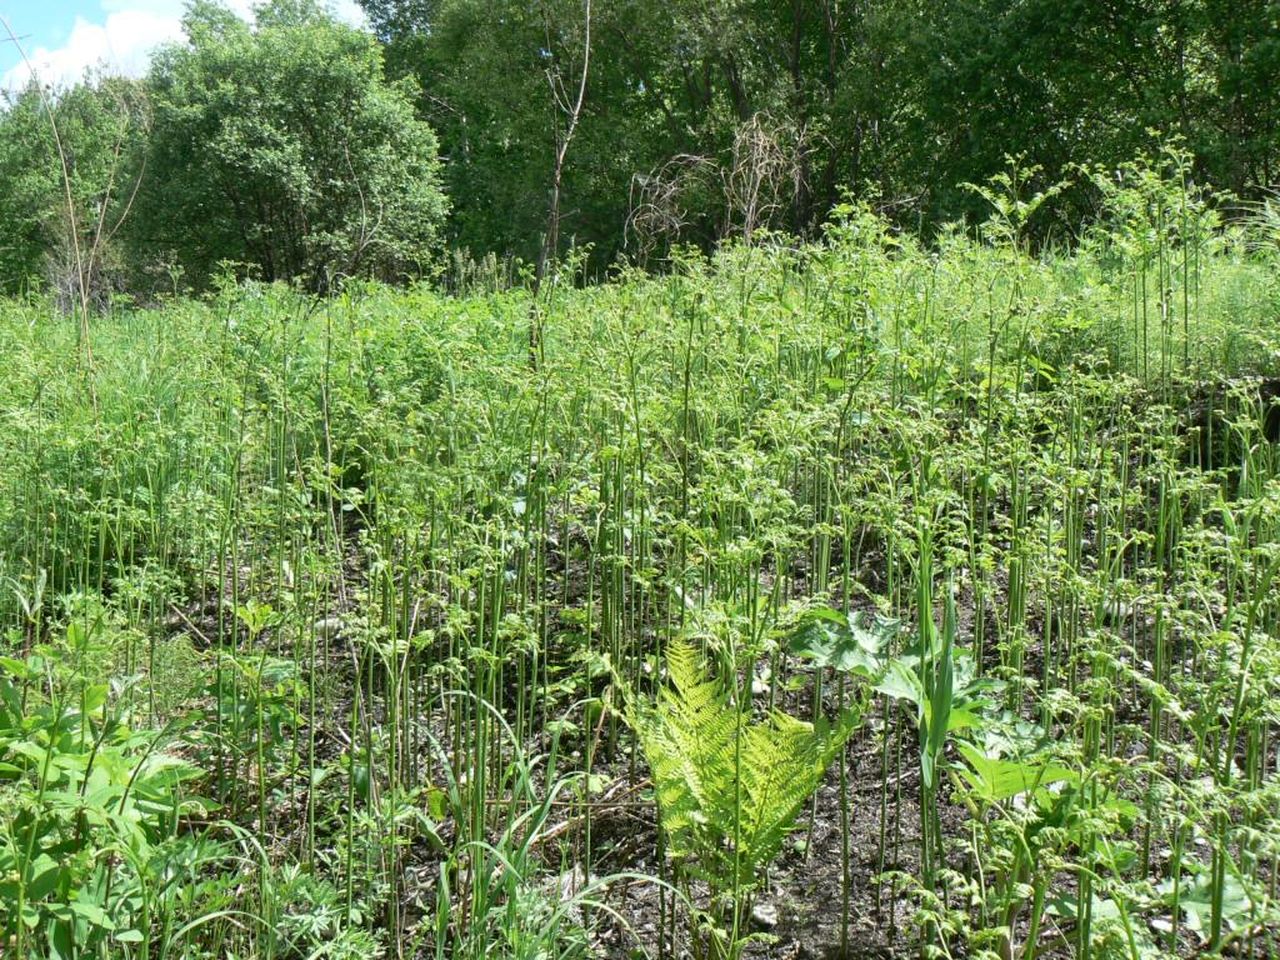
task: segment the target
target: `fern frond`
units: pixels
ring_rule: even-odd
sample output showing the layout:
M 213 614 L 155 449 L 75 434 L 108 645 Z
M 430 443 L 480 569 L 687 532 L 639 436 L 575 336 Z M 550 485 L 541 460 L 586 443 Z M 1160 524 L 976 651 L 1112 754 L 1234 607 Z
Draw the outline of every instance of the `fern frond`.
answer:
M 846 712 L 836 724 L 808 724 L 778 711 L 762 722 L 750 722 L 749 707 L 736 706 L 723 685 L 708 678 L 708 667 L 693 646 L 683 640 L 674 640 L 667 651 L 670 686 L 660 692 L 657 702 L 640 714 L 636 727 L 652 774 L 661 823 L 673 856 L 689 861 L 688 869 L 707 880 L 713 890 L 724 890 L 736 872 L 740 883 L 751 884 L 759 870 L 777 855 L 804 802 L 818 786 L 828 766 L 858 724 L 858 715 Z
M 772 861 L 778 854 L 804 803 L 820 784 L 828 767 L 856 727 L 859 719 L 856 714 L 846 713 L 834 726 L 821 719 L 815 726 L 779 712 L 773 714 L 768 723 L 752 726 L 746 732 L 743 755 L 742 828 L 740 834 L 741 856 L 755 870 Z

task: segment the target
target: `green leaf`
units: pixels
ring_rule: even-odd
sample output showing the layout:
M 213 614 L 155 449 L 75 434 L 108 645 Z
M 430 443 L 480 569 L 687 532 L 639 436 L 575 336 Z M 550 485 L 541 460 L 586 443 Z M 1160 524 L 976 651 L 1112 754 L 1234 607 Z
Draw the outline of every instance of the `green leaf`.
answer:
M 998 802 L 1061 782 L 1078 782 L 1078 775 L 1070 769 L 1045 763 L 989 758 L 971 744 L 959 742 L 956 747 L 970 768 L 960 768 L 961 775 L 980 799 L 989 804 Z
M 106 703 L 108 696 L 108 684 L 95 684 L 85 688 L 82 710 L 86 713 L 91 713 L 99 709 Z
M 885 654 L 898 629 L 897 621 L 858 611 L 847 615 L 828 607 L 808 612 L 787 645 L 791 653 L 810 660 L 819 668 L 829 667 L 841 672 L 858 674 L 870 678 L 879 678 L 885 670 Z
M 73 960 L 75 955 L 74 948 L 73 925 L 69 920 L 63 920 L 49 924 L 49 938 L 50 956 L 56 960 Z
M 824 720 L 811 724 L 776 711 L 763 721 L 754 721 L 748 708 L 735 707 L 722 683 L 706 679 L 709 667 L 686 640 L 675 640 L 668 648 L 667 660 L 671 686 L 661 692 L 657 703 L 632 718 L 651 769 L 660 822 L 672 856 L 686 860 L 686 868 L 711 884 L 713 895 L 723 892 L 736 874 L 749 885 L 756 881 L 758 871 L 780 852 L 801 806 L 821 781 L 824 773 L 861 718 L 849 710 L 833 725 Z
M 0 657 L 0 667 L 15 678 L 22 679 L 34 679 L 38 677 L 38 672 L 31 668 L 26 661 L 10 657 Z
M 1193 878 L 1185 876 L 1179 891 L 1178 906 L 1185 919 L 1188 928 L 1196 932 L 1209 929 L 1213 908 L 1213 886 L 1210 877 L 1206 876 Z M 1234 876 L 1226 874 L 1223 881 L 1222 898 L 1222 917 L 1227 926 L 1234 929 L 1245 925 L 1254 912 L 1254 905 L 1247 892 Z M 1163 881 L 1157 888 L 1165 903 L 1173 906 L 1173 882 L 1170 878 Z
M 924 692 L 918 676 L 903 659 L 895 659 L 888 664 L 886 673 L 875 687 L 876 691 L 892 698 L 905 700 L 920 707 L 924 699 Z
M 39 900 L 49 895 L 56 887 L 63 872 L 58 863 L 46 854 L 41 852 L 30 864 L 27 872 L 29 877 L 27 891 L 27 897 L 32 900 Z
M 971 709 L 964 707 L 953 707 L 948 715 L 947 733 L 963 730 L 973 727 L 981 726 L 984 721 L 983 717 Z
M 47 749 L 29 740 L 14 742 L 8 746 L 11 752 L 24 757 L 37 763 L 42 763 L 46 757 Z
M 92 925 L 107 930 L 115 930 L 115 924 L 99 904 L 83 899 L 74 899 L 69 904 L 70 909 L 78 916 L 84 919 Z
M 447 793 L 439 787 L 429 786 L 426 790 L 426 800 L 427 812 L 433 820 L 440 821 L 447 815 L 448 801 Z

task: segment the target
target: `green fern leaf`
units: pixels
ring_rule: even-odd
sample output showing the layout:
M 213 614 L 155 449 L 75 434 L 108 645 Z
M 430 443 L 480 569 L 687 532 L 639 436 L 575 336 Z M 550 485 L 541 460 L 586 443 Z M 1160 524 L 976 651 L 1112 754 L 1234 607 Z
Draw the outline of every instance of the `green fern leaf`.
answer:
M 858 714 L 846 711 L 834 725 L 822 720 L 812 725 L 777 711 L 762 721 L 752 721 L 749 704 L 736 706 L 723 685 L 708 678 L 707 665 L 694 647 L 682 640 L 674 640 L 666 653 L 670 686 L 660 692 L 656 703 L 642 708 L 635 725 L 652 774 L 660 820 L 672 856 L 683 861 L 690 872 L 706 880 L 714 892 L 754 884 L 761 869 L 777 856 L 805 801 L 820 784 L 826 770 L 859 722 Z

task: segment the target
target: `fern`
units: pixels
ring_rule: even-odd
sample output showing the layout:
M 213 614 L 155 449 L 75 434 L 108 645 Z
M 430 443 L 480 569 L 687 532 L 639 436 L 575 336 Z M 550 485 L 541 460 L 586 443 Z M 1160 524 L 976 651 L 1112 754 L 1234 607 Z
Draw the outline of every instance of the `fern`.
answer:
M 688 642 L 678 640 L 671 643 L 667 655 L 670 684 L 648 708 L 642 708 L 636 723 L 643 750 L 651 768 L 660 819 L 671 852 L 692 874 L 706 881 L 714 899 L 729 890 L 740 895 L 754 887 L 762 870 L 777 856 L 804 803 L 818 786 L 828 766 L 854 730 L 860 717 L 848 710 L 833 724 L 824 720 L 812 725 L 776 711 L 760 721 L 752 718 L 749 704 L 737 705 L 723 685 L 707 678 L 707 665 Z

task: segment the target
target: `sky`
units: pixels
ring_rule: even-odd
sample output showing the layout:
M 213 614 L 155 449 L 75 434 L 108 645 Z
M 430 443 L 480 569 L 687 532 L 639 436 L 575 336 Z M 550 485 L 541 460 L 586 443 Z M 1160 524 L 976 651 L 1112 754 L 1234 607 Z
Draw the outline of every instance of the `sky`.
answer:
M 0 17 L 14 33 L 42 81 L 57 86 L 70 84 L 80 79 L 87 68 L 104 68 L 109 72 L 137 76 L 145 72 L 151 50 L 164 42 L 182 39 L 180 21 L 187 0 L 0 0 Z M 0 89 L 15 89 L 23 86 L 31 74 L 21 54 L 0 23 Z M 356 0 L 329 0 L 329 5 L 341 19 L 354 23 L 364 22 Z M 249 17 L 254 0 L 222 0 L 241 16 Z

